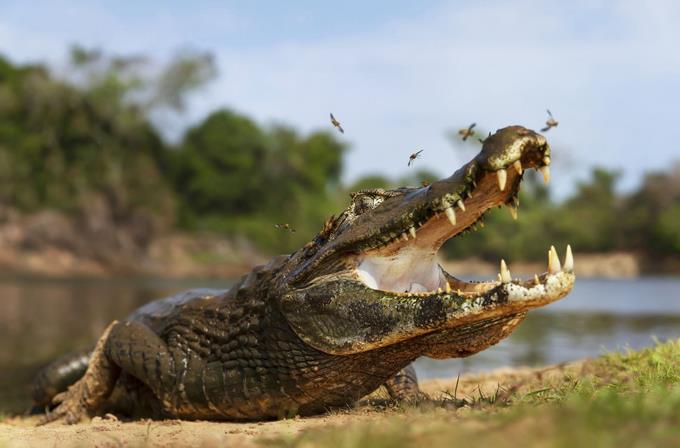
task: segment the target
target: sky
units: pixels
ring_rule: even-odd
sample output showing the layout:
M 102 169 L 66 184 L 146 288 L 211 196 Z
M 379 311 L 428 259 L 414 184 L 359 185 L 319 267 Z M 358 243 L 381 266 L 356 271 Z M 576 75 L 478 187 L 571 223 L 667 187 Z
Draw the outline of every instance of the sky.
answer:
M 248 115 L 263 124 L 284 123 L 306 132 L 331 128 L 327 117 L 332 111 L 347 131 L 341 138 L 351 146 L 346 159 L 346 182 L 366 174 L 381 173 L 396 177 L 408 173 L 407 156 L 416 150 L 424 150 L 416 165 L 447 176 L 474 155 L 474 144 L 466 150 L 452 145 L 445 133 L 476 121 L 481 129 L 492 131 L 516 123 L 538 130 L 544 124 L 548 107 L 561 124 L 546 134 L 554 152 L 553 190 L 557 197 L 569 194 L 576 180 L 584 179 L 593 165 L 623 170 L 620 188 L 625 191 L 637 186 L 646 171 L 665 169 L 680 157 L 680 2 L 670 0 L 648 1 L 444 1 L 345 1 L 341 2 L 213 1 L 0 0 L 0 52 L 16 62 L 43 61 L 57 67 L 66 60 L 68 46 L 75 43 L 120 54 L 146 54 L 162 60 L 185 48 L 210 51 L 215 56 L 219 72 L 217 79 L 193 96 L 186 114 L 165 123 L 164 133 L 171 138 L 218 107 L 228 107 Z

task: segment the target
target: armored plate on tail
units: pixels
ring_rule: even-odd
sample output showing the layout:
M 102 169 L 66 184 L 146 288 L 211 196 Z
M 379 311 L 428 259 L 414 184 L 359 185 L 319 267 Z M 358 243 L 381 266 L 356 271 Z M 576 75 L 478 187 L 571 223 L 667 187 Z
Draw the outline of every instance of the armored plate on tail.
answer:
M 377 189 L 353 193 L 349 206 L 336 218 L 328 221 L 312 241 L 289 256 L 280 256 L 243 277 L 228 291 L 198 290 L 144 306 L 126 320 L 110 324 L 90 355 L 63 359 L 47 368 L 36 381 L 36 404 L 55 406 L 45 420 L 71 422 L 110 411 L 137 417 L 172 417 L 190 419 L 259 420 L 320 413 L 333 408 L 347 406 L 384 384 L 394 398 L 407 399 L 420 394 L 411 362 L 421 356 L 448 358 L 468 356 L 489 347 L 510 334 L 530 310 L 548 304 L 567 295 L 574 285 L 573 258 L 569 247 L 562 265 L 555 249 L 550 247 L 547 271 L 526 280 L 513 279 L 503 261 L 497 280 L 468 283 L 441 269 L 435 255 L 443 243 L 477 224 L 490 208 L 504 204 L 516 212 L 517 196 L 524 172 L 528 169 L 540 170 L 549 181 L 550 149 L 544 137 L 519 125 L 502 129 L 485 139 L 481 152 L 452 175 L 421 188 Z M 66 385 L 80 376 L 65 392 Z

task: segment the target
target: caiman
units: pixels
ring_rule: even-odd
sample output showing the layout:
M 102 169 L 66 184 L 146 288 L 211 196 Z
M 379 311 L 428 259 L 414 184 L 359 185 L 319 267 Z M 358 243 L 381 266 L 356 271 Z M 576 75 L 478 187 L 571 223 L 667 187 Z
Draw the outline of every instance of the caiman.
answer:
M 553 247 L 548 252 L 548 270 L 527 280 L 513 279 L 502 260 L 497 280 L 470 282 L 456 278 L 438 265 L 436 253 L 445 241 L 475 226 L 492 207 L 506 205 L 516 212 L 519 187 L 526 169 L 537 169 L 549 180 L 550 148 L 544 136 L 518 125 L 501 129 L 484 140 L 481 152 L 452 175 L 421 188 L 375 189 L 352 193 L 350 205 L 336 218 L 328 220 L 318 235 L 301 249 L 256 268 L 227 291 L 195 290 L 147 304 L 124 320 L 110 323 L 90 353 L 64 357 L 46 368 L 36 379 L 35 403 L 53 407 L 44 420 L 72 423 L 110 411 L 136 417 L 229 420 L 258 420 L 310 415 L 349 405 L 383 385 L 394 399 L 415 399 L 420 393 L 411 363 L 419 357 L 452 358 L 471 356 L 508 336 L 533 308 L 544 306 L 567 295 L 574 285 L 573 260 L 569 246 L 562 265 Z

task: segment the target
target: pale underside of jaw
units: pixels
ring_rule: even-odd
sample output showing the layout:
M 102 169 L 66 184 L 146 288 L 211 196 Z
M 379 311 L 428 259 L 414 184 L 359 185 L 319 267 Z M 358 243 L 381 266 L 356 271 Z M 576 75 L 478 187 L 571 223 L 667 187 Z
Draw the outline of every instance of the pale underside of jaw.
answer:
M 355 272 L 358 279 L 372 289 L 398 294 L 414 294 L 425 296 L 454 291 L 461 295 L 477 296 L 504 283 L 513 283 L 522 289 L 548 282 L 550 277 L 563 273 L 572 273 L 574 264 L 571 249 L 568 245 L 563 268 L 554 246 L 548 252 L 548 271 L 527 281 L 513 280 L 504 260 L 500 261 L 500 271 L 496 280 L 481 282 L 468 282 L 459 280 L 444 272 L 437 262 L 436 253 L 444 242 L 475 223 L 486 210 L 503 202 L 502 198 L 508 176 L 505 174 L 496 180 L 496 176 L 487 176 L 480 183 L 471 198 L 467 198 L 463 204 L 458 204 L 459 209 L 454 212 L 457 216 L 452 220 L 449 212 L 434 217 L 417 229 L 411 228 L 401 241 L 368 253 L 359 259 Z M 514 218 L 518 214 L 514 207 L 511 212 Z

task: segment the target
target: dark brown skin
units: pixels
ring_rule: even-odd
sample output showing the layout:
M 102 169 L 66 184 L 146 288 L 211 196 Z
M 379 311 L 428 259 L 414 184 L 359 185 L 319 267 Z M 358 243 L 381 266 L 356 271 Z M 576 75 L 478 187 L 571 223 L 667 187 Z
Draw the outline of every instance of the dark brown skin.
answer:
M 313 241 L 290 256 L 281 256 L 254 270 L 226 292 L 207 290 L 189 292 L 144 306 L 123 322 L 113 322 L 98 341 L 81 379 L 53 399 L 54 392 L 63 387 L 64 375 L 77 376 L 84 371 L 84 362 L 59 363 L 47 368 L 37 381 L 35 397 L 39 405 L 57 404 L 45 421 L 75 422 L 111 411 L 136 417 L 173 417 L 189 419 L 260 420 L 321 413 L 333 408 L 347 406 L 384 384 L 394 399 L 415 399 L 419 394 L 415 374 L 409 363 L 421 356 L 440 358 L 469 356 L 494 344 L 511 333 L 529 310 L 561 298 L 570 291 L 574 277 L 570 271 L 545 273 L 536 281 L 465 283 L 441 271 L 442 291 L 404 293 L 367 287 L 356 273 L 367 265 L 361 262 L 415 248 L 435 251 L 447 239 L 477 223 L 489 207 L 514 202 L 522 175 L 508 170 L 506 188 L 498 190 L 495 171 L 511 166 L 520 157 L 526 168 L 539 166 L 550 151 L 542 137 L 519 126 L 504 129 L 488 139 L 481 154 L 451 177 L 421 189 L 361 192 L 353 196 L 352 204 L 337 218 L 329 222 Z M 443 211 L 458 200 L 470 199 L 456 226 L 451 225 Z M 418 240 L 402 241 L 400 236 L 417 224 Z

